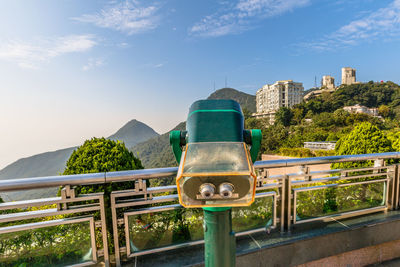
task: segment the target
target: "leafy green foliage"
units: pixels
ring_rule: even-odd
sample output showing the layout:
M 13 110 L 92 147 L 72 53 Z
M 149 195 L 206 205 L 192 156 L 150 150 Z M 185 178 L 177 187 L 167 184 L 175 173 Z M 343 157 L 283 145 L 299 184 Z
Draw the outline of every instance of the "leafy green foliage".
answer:
M 352 155 L 359 154 L 378 153 L 389 152 L 393 150 L 392 146 L 392 142 L 387 138 L 386 134 L 382 131 L 376 126 L 368 122 L 364 122 L 357 125 L 349 134 L 344 136 L 337 142 L 335 150 L 337 155 Z M 363 162 L 361 163 L 343 163 L 333 164 L 333 168 L 347 168 L 354 167 L 367 166 L 371 164 L 371 162 Z
M 253 95 L 251 95 L 244 93 L 232 88 L 223 88 L 218 90 L 217 90 L 208 97 L 207 99 L 231 99 L 236 101 L 240 104 L 242 109 L 246 109 L 248 112 L 252 113 L 256 112 L 256 97 Z
M 293 113 L 291 109 L 284 107 L 282 107 L 276 112 L 275 117 L 275 121 L 277 124 L 281 124 L 284 126 L 289 126 L 291 123 L 293 117 Z
M 392 146 L 394 151 L 400 151 L 400 131 L 398 131 L 398 129 L 393 130 L 395 131 L 388 132 L 387 136 L 390 141 L 392 142 Z
M 262 130 L 263 136 L 261 148 L 261 153 L 281 153 L 281 148 L 303 148 L 304 142 L 327 141 L 337 141 L 352 131 L 355 125 L 366 122 L 382 130 L 389 130 L 400 127 L 400 86 L 391 82 L 381 83 L 368 82 L 367 83 L 342 86 L 333 93 L 325 92 L 320 96 L 312 97 L 309 101 L 296 105 L 291 108 L 280 108 L 277 112 L 274 125 L 269 125 L 267 119 L 246 118 L 245 124 L 246 128 L 257 128 Z M 379 107 L 379 112 L 385 120 L 365 114 L 346 112 L 343 108 L 344 106 L 358 104 L 365 105 L 369 107 Z M 312 156 L 308 153 L 297 152 L 287 150 L 286 152 L 306 156 Z M 397 149 L 400 149 L 399 144 Z
M 103 138 L 94 138 L 85 141 L 83 145 L 76 149 L 72 154 L 68 160 L 63 175 L 90 173 L 115 171 L 139 169 L 143 168 L 139 159 L 134 157 L 133 153 L 128 150 L 123 143 L 117 142 Z
M 133 147 L 132 150 L 135 154 L 137 154 L 143 164 L 147 168 L 157 168 L 164 167 L 177 166 L 177 163 L 172 151 L 169 141 L 169 132 L 168 132 L 159 136 L 148 140 Z M 186 125 L 183 121 L 172 130 L 184 130 Z
M 82 222 L 80 223 L 54 226 L 43 228 L 3 234 L 0 237 L 0 266 L 60 266 L 71 265 L 84 262 L 89 262 L 92 258 L 91 241 L 89 227 L 89 222 Z
M 378 127 L 368 122 L 364 122 L 357 125 L 348 135 L 344 136 L 337 142 L 336 151 L 336 155 L 349 155 L 358 154 L 377 153 L 388 152 L 392 149 L 390 140 L 387 137 Z
M 316 157 L 329 156 L 333 156 L 335 151 L 331 150 L 311 150 L 307 148 L 291 148 L 283 147 L 279 149 L 279 154 L 283 156 L 298 157 L 303 157 L 301 158 L 308 157 Z
M 399 106 L 400 102 L 400 86 L 394 83 L 389 81 L 385 83 L 376 83 L 372 82 L 349 85 L 344 85 L 332 93 L 327 93 L 312 98 L 308 101 L 296 106 L 299 108 L 303 108 L 306 112 L 311 111 L 315 114 L 323 112 L 333 112 L 338 109 L 347 106 L 358 104 L 369 107 L 377 107 L 384 105 L 391 107 Z
M 91 173 L 129 170 L 140 169 L 144 169 L 139 159 L 134 156 L 133 153 L 128 150 L 123 143 L 117 142 L 103 138 L 94 138 L 85 141 L 83 145 L 77 148 L 72 154 L 68 160 L 63 175 Z M 80 186 L 76 187 L 76 194 L 86 194 L 105 191 L 106 204 L 108 202 L 109 194 L 112 190 L 132 189 L 134 186 L 134 181 L 103 185 L 101 184 Z
M 143 168 L 141 161 L 137 158 L 125 147 L 124 143 L 117 142 L 103 138 L 94 138 L 85 141 L 84 144 L 76 149 L 68 160 L 63 175 L 118 171 L 139 169 Z M 78 186 L 76 188 L 76 194 L 86 194 L 100 192 L 104 192 L 105 206 L 108 234 L 112 236 L 112 227 L 110 203 L 110 195 L 113 190 L 121 190 L 134 188 L 134 181 L 130 181 L 126 182 L 121 182 L 113 184 L 101 184 Z M 109 243 L 110 248 L 112 249 L 113 245 L 110 238 Z M 99 217 L 98 212 L 94 216 Z

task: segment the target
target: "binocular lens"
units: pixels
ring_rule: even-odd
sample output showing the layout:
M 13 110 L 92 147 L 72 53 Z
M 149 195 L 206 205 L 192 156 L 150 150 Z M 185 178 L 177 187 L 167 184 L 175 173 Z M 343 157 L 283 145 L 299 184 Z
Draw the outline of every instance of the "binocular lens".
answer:
M 209 183 L 205 183 L 200 186 L 200 190 L 199 190 L 202 197 L 208 199 L 213 197 L 215 192 L 215 187 L 214 185 Z
M 234 189 L 233 185 L 229 183 L 221 183 L 219 187 L 219 193 L 222 198 L 228 198 L 232 197 L 232 196 Z

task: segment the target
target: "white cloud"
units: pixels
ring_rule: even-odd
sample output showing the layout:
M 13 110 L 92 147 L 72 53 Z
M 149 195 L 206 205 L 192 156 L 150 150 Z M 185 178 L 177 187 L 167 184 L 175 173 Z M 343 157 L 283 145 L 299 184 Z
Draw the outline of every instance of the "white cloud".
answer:
M 125 48 L 129 46 L 129 44 L 125 42 L 122 42 L 117 45 L 117 46 L 121 48 Z
M 377 10 L 367 15 L 360 19 L 355 20 L 343 26 L 334 32 L 323 37 L 315 41 L 303 43 L 299 45 L 302 48 L 307 48 L 320 51 L 334 50 L 347 47 L 358 45 L 363 42 L 367 42 L 382 38 L 400 36 L 400 0 L 395 0 L 386 7 Z
M 239 0 L 233 4 L 229 2 L 223 2 L 225 6 L 223 10 L 212 15 L 207 16 L 189 29 L 190 34 L 197 36 L 208 37 L 214 37 L 232 34 L 240 33 L 250 28 L 252 23 L 258 20 L 274 17 L 293 10 L 296 8 L 302 7 L 310 3 L 310 0 Z
M 82 22 L 94 24 L 99 27 L 112 29 L 130 35 L 143 32 L 154 29 L 158 26 L 159 17 L 155 14 L 159 8 L 155 5 L 142 6 L 138 1 L 132 0 L 128 0 L 121 3 L 116 3 L 101 10 L 101 11 L 94 14 L 86 14 L 72 19 Z
M 42 38 L 35 40 L 35 43 L 26 43 L 15 40 L 4 41 L 0 43 L 0 60 L 4 60 L 16 63 L 23 68 L 37 69 L 40 63 L 48 61 L 53 58 L 69 53 L 80 52 L 84 52 L 89 50 L 97 44 L 94 35 L 70 35 L 66 36 L 53 38 Z
M 160 64 L 156 64 L 152 67 L 156 68 L 160 68 L 164 66 L 164 63 L 158 63 Z
M 87 71 L 97 67 L 103 66 L 104 64 L 104 60 L 99 58 L 95 59 L 94 58 L 90 58 L 88 61 L 88 63 L 82 67 L 83 72 L 84 71 Z

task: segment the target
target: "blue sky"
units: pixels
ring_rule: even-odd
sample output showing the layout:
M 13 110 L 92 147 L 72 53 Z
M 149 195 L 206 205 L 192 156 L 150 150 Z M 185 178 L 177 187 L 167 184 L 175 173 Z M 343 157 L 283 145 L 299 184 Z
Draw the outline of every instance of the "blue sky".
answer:
M 47 151 L 76 145 L 93 136 L 109 136 L 130 119 L 142 120 L 160 133 L 164 133 L 186 118 L 189 105 L 196 100 L 206 98 L 216 88 L 223 87 L 227 77 L 228 86 L 252 94 L 264 84 L 284 79 L 291 79 L 303 83 L 306 89 L 313 87 L 315 75 L 319 83 L 322 75 L 332 74 L 339 82 L 341 66 L 356 67 L 358 81 L 380 80 L 400 82 L 400 0 L 288 0 L 182 1 L 72 1 L 45 1 L 3 0 L 0 11 L 0 168 L 20 158 Z

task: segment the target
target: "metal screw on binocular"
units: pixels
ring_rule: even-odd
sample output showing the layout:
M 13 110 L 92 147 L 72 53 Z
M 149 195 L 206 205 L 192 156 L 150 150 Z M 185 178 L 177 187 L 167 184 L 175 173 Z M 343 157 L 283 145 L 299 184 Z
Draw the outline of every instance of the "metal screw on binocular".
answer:
M 170 135 L 170 140 L 176 159 L 180 164 L 176 180 L 180 204 L 186 207 L 219 207 L 248 206 L 254 201 L 256 182 L 256 177 L 253 165 L 259 151 L 261 139 L 261 130 L 244 130 L 244 117 L 239 104 L 232 100 L 201 100 L 194 103 L 190 108 L 187 123 L 186 131 L 173 131 Z

